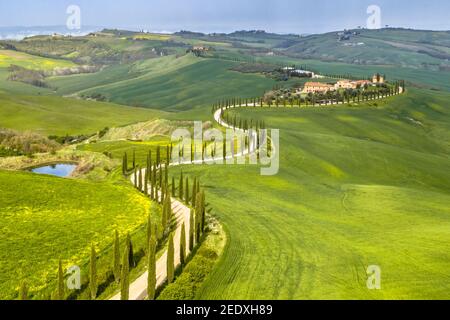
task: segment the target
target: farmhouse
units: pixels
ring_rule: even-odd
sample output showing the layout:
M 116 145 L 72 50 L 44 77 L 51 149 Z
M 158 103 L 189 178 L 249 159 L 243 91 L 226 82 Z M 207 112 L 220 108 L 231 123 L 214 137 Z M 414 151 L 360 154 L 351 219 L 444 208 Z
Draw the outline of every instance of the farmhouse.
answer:
M 380 75 L 381 74 L 375 74 L 373 77 L 373 84 L 384 84 L 385 82 L 385 77 Z
M 356 89 L 360 87 L 364 87 L 366 85 L 370 85 L 371 83 L 370 81 L 366 80 L 351 81 L 347 80 L 340 80 L 342 81 L 338 81 L 335 85 L 335 89 L 337 90 L 342 88 L 343 89 Z
M 324 83 L 316 82 L 306 82 L 303 91 L 305 93 L 315 93 L 319 92 L 324 93 L 331 91 L 335 91 L 335 87 L 332 85 Z
M 209 48 L 208 48 L 204 46 L 193 46 L 192 49 L 192 51 L 205 51 L 203 52 L 209 51 Z
M 335 89 L 356 89 L 357 87 L 357 83 L 353 81 L 345 80 L 340 80 L 342 81 L 338 81 L 335 85 Z
M 355 82 L 357 86 L 361 86 L 362 87 L 366 85 L 371 85 L 372 83 L 371 81 L 367 80 L 359 80 Z

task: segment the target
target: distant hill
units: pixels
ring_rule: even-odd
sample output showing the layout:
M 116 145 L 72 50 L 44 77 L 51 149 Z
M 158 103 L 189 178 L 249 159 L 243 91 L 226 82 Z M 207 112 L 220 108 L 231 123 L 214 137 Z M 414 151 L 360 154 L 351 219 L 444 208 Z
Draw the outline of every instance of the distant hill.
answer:
M 63 35 L 76 35 L 81 36 L 101 29 L 101 27 L 89 26 L 85 26 L 78 30 L 68 30 L 66 26 L 47 26 L 25 27 L 20 27 L 0 27 L 0 40 L 21 40 L 25 38 L 40 35 L 51 35 L 56 33 Z
M 277 46 L 278 50 L 291 57 L 309 59 L 318 59 L 324 61 L 330 61 L 366 65 L 395 65 L 407 67 L 421 67 L 433 69 L 448 68 L 450 58 L 450 32 L 436 31 L 421 31 L 406 29 L 389 29 L 375 30 L 351 30 L 339 32 L 334 32 L 318 35 L 313 35 L 296 39 L 290 39 Z

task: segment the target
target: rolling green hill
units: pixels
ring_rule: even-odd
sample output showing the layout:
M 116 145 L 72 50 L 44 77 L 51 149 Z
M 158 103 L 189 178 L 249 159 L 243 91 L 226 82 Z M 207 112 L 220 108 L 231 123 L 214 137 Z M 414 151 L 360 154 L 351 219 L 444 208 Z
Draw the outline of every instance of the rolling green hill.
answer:
M 39 36 L 16 42 L 0 41 L 0 45 L 13 45 L 17 51 L 0 51 L 0 127 L 58 136 L 92 134 L 106 127 L 120 127 L 135 123 L 160 119 L 163 127 L 170 120 L 212 120 L 210 106 L 217 101 L 234 97 L 256 97 L 276 86 L 291 86 L 307 80 L 276 81 L 259 73 L 247 73 L 230 70 L 240 64 L 260 62 L 271 66 L 302 65 L 324 74 L 350 75 L 365 78 L 377 72 L 387 75 L 388 80 L 407 80 L 407 94 L 363 105 L 286 109 L 244 109 L 229 111 L 244 119 L 264 120 L 267 127 L 281 129 L 281 167 L 278 176 L 261 177 L 257 166 L 191 166 L 182 168 L 185 174 L 198 176 L 206 188 L 208 207 L 224 226 L 229 240 L 223 256 L 196 298 L 205 299 L 449 299 L 450 280 L 447 269 L 450 257 L 450 79 L 448 56 L 450 52 L 450 33 L 396 29 L 377 30 L 360 30 L 339 42 L 337 32 L 304 37 L 242 31 L 229 34 L 205 34 L 185 32 L 169 35 L 140 33 L 121 30 L 108 30 L 84 37 Z M 24 172 L 0 171 L 0 272 L 0 298 L 14 298 L 21 279 L 28 279 L 34 292 L 54 282 L 58 258 L 85 264 L 91 240 L 102 250 L 110 244 L 113 229 L 119 227 L 121 233 L 143 228 L 149 203 L 121 180 L 94 182 L 38 176 Z M 129 141 L 134 126 L 115 130 L 101 142 L 77 145 L 77 152 L 111 152 L 111 160 L 118 164 L 124 152 L 136 151 L 137 163 L 144 164 L 148 150 L 168 142 L 161 136 L 145 142 Z M 58 64 L 94 64 L 100 72 L 46 78 L 49 89 L 7 80 L 12 59 L 24 67 L 52 70 Z M 365 287 L 367 265 L 379 265 L 382 270 L 382 291 L 370 291 Z M 210 50 L 199 58 L 185 51 L 195 45 L 207 46 Z M 102 260 L 102 277 L 110 267 Z M 92 101 L 97 96 L 110 102 Z M 111 174 L 116 176 L 121 169 L 117 168 Z
M 449 260 L 450 226 L 450 129 L 448 101 L 450 95 L 423 91 L 412 91 L 407 95 L 393 99 L 389 103 L 375 107 L 345 107 L 297 109 L 245 110 L 234 111 L 244 118 L 265 119 L 268 128 L 281 128 L 281 167 L 278 175 L 271 177 L 260 177 L 258 167 L 238 166 L 190 167 L 187 171 L 200 177 L 209 187 L 207 191 L 210 204 L 228 232 L 229 243 L 221 262 L 202 289 L 199 299 L 449 299 L 449 280 L 446 266 Z M 382 272 L 382 291 L 371 291 L 366 288 L 366 268 L 370 265 L 380 265 Z
M 64 98 L 52 96 L 28 96 L 4 94 L 0 93 L 0 127 L 14 129 L 22 131 L 31 130 L 46 135 L 57 135 L 62 136 L 69 135 L 92 134 L 97 132 L 106 127 L 119 126 L 148 120 L 163 116 L 163 112 L 139 108 L 133 108 L 109 103 L 105 103 Z
M 259 75 L 248 75 L 228 70 L 237 63 L 212 59 L 206 59 L 196 58 L 191 55 L 186 55 L 180 58 L 170 57 L 148 61 L 133 66 L 133 72 L 144 72 L 144 74 L 128 79 L 110 82 L 111 78 L 107 77 L 112 69 L 104 70 L 105 74 L 77 76 L 68 81 L 81 81 L 85 87 L 91 88 L 76 93 L 88 95 L 98 93 L 107 97 L 109 101 L 121 104 L 158 109 L 169 111 L 184 111 L 202 107 L 209 107 L 212 102 L 232 96 L 249 97 L 259 96 L 273 87 L 275 81 Z M 54 86 L 63 87 L 70 84 L 63 78 L 51 82 Z M 91 84 L 98 84 L 93 88 Z M 101 77 L 106 80 L 102 83 Z
M 449 67 L 448 61 L 450 57 L 450 32 L 420 31 L 401 29 L 382 29 L 380 30 L 349 30 L 357 35 L 350 34 L 349 39 L 338 41 L 337 32 L 310 36 L 297 40 L 290 40 L 278 46 L 284 53 L 293 57 L 310 59 L 368 65 L 393 65 L 407 67 L 426 68 L 436 70 Z
M 0 198 L 0 250 L 0 299 L 15 299 L 21 282 L 26 280 L 32 295 L 48 287 L 55 289 L 59 259 L 63 259 L 64 269 L 77 264 L 85 270 L 89 255 L 91 244 L 95 244 L 97 250 L 103 250 L 111 245 L 116 228 L 124 236 L 128 232 L 133 233 L 147 222 L 150 204 L 149 200 L 135 191 L 132 186 L 127 184 L 97 183 L 37 175 L 30 173 L 0 171 L 0 183 L 1 187 Z M 101 282 L 106 281 L 103 271 L 99 274 Z M 109 268 L 109 259 L 107 265 L 102 267 Z

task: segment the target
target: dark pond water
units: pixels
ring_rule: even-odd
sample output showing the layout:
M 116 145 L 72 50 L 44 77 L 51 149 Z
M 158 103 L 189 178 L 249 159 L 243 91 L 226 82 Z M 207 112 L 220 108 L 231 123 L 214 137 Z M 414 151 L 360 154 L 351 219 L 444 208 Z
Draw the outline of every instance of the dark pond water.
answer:
M 31 170 L 33 173 L 49 175 L 60 177 L 66 177 L 70 176 L 77 166 L 73 164 L 53 164 L 55 165 L 51 165 L 35 168 Z

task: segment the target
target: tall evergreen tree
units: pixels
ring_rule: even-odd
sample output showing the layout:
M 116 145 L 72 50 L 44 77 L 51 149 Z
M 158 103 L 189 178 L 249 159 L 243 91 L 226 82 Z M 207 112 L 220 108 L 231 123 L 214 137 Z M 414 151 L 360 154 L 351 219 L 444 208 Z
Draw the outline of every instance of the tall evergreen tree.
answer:
M 161 150 L 160 146 L 157 146 L 157 150 L 156 153 L 157 151 L 156 160 L 157 166 L 160 167 L 161 163 Z
M 138 187 L 139 191 L 143 191 L 142 171 L 140 167 L 138 165 L 137 169 L 138 167 Z
M 133 150 L 133 169 L 137 168 L 136 167 L 136 152 L 137 151 Z
M 195 207 L 196 190 L 197 183 L 197 179 L 198 178 L 194 177 L 194 180 L 192 188 L 191 207 Z
M 147 261 L 148 272 L 147 287 L 148 300 L 154 300 L 155 298 L 156 284 L 156 241 L 154 237 L 150 237 L 149 243 L 148 248 L 149 246 Z
M 179 197 L 182 201 L 183 197 L 183 188 L 184 190 L 183 186 L 184 182 L 183 177 L 183 172 L 181 172 L 179 184 Z
M 129 263 L 128 262 L 130 268 L 131 268 L 135 267 L 134 254 L 134 252 L 131 237 L 129 233 L 127 235 L 126 242 L 126 246 L 128 249 L 128 254 L 127 252 L 128 257 Z
M 149 174 L 148 167 L 145 172 L 145 175 L 143 183 L 144 184 L 143 187 L 143 191 L 146 196 L 148 195 L 148 176 Z
M 163 178 L 163 168 L 161 164 L 159 167 L 159 188 L 162 192 Z
M 149 244 L 152 236 L 156 236 L 152 234 L 153 229 L 153 225 L 151 219 L 151 214 L 149 214 L 147 222 L 147 232 L 146 230 L 147 236 L 147 244 Z
M 120 279 L 121 283 L 121 300 L 129 300 L 129 268 L 130 270 L 129 261 L 129 255 L 130 249 L 128 246 L 128 242 L 127 244 L 123 255 L 122 266 L 121 275 Z
M 181 266 L 184 266 L 186 258 L 186 236 L 185 223 L 182 224 L 182 225 L 180 237 L 180 260 Z
M 195 231 L 195 226 L 194 211 L 192 208 L 190 211 L 189 236 L 189 251 L 192 252 L 194 247 Z
M 185 194 L 185 202 L 188 206 L 190 201 L 189 192 L 189 179 L 190 178 L 186 177 L 186 181 Z
M 125 152 L 123 157 L 122 170 L 124 175 L 126 175 L 128 171 L 128 164 L 127 153 Z
M 166 166 L 169 167 L 170 163 L 170 147 L 168 146 L 166 146 Z
M 115 234 L 115 236 L 113 246 L 114 255 L 113 258 L 113 273 L 116 283 L 119 283 L 121 270 L 120 259 L 120 244 L 119 233 L 116 229 Z
M 165 172 L 164 179 L 164 184 L 167 188 L 169 185 L 169 167 L 166 163 L 165 165 L 164 174 Z
M 58 289 L 57 296 L 58 300 L 64 300 L 65 296 L 65 286 L 63 269 L 62 264 L 62 260 L 59 260 L 58 271 Z
M 176 191 L 175 181 L 175 177 L 173 175 L 172 178 L 172 186 L 171 184 L 172 188 L 172 195 L 176 196 L 174 195 L 176 195 L 175 191 Z
M 202 219 L 201 223 L 202 225 L 202 233 L 203 233 L 205 226 L 206 214 L 206 210 L 205 195 L 204 191 L 201 191 L 201 215 Z
M 97 269 L 96 262 L 97 256 L 94 245 L 92 245 L 91 248 L 90 264 L 89 273 L 89 281 L 90 295 L 92 300 L 95 300 L 97 296 L 98 285 L 97 284 Z
M 169 236 L 168 246 L 167 255 L 167 279 L 169 284 L 171 284 L 173 282 L 174 278 L 174 248 L 173 235 L 172 232 Z
M 28 300 L 28 287 L 25 281 L 22 281 L 19 290 L 19 295 L 18 299 L 23 301 Z
M 167 230 L 168 224 L 167 204 L 167 202 L 164 202 L 163 204 L 161 218 L 162 219 L 161 222 L 164 232 Z

